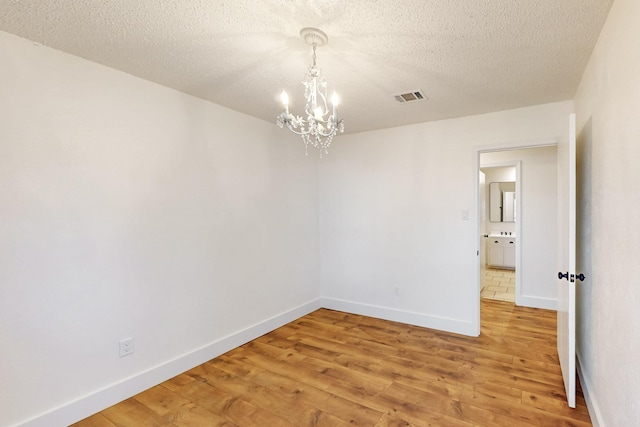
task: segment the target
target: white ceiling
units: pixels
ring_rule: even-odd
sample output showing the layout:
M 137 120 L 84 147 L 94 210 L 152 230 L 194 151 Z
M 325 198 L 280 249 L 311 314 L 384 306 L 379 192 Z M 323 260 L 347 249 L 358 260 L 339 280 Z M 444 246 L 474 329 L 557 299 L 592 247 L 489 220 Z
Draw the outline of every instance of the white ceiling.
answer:
M 323 71 L 331 90 L 339 92 L 347 132 L 364 131 L 572 99 L 590 54 L 613 0 L 153 0 L 7 0 L 0 2 L 0 29 L 272 122 L 280 111 L 279 94 L 284 87 L 290 95 L 292 113 L 301 112 L 303 75 L 311 61 L 311 49 L 298 37 L 301 27 L 319 27 L 329 35 L 329 44 L 318 49 L 318 65 Z M 430 99 L 415 103 L 399 104 L 392 95 L 421 88 Z

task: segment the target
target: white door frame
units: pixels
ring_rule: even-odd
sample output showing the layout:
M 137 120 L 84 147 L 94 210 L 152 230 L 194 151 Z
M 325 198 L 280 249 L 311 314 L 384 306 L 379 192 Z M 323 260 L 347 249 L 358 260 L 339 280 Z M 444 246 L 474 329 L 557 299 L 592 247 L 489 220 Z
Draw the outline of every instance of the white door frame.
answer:
M 481 269 L 480 260 L 480 245 L 484 244 L 484 239 L 480 237 L 479 187 L 480 159 L 480 153 L 493 152 L 552 146 L 557 146 L 558 143 L 556 139 L 541 139 L 539 140 L 516 141 L 479 146 L 474 147 L 474 182 L 475 216 L 476 222 L 474 230 L 475 234 L 477 254 L 477 264 L 475 278 L 475 289 L 473 307 L 474 308 L 472 329 L 475 336 L 479 336 L 481 327 L 480 318 L 480 302 L 481 280 L 480 273 Z M 520 244 L 520 229 L 521 225 L 516 221 L 516 271 L 521 267 Z M 522 216 L 521 201 L 518 193 L 517 208 L 518 215 Z M 521 178 L 518 174 L 516 186 L 521 185 Z M 516 284 L 517 291 L 522 287 Z M 517 191 L 522 190 L 517 187 Z

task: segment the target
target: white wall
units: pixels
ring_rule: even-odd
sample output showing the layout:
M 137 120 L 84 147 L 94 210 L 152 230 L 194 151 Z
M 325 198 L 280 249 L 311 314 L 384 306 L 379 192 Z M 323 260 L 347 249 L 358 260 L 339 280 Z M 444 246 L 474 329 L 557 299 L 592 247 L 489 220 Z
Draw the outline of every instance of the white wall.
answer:
M 186 369 L 316 308 L 319 287 L 317 159 L 306 156 L 298 139 L 270 124 L 131 76 L 0 32 L 0 244 L 0 425 L 10 425 L 37 417 L 30 425 L 65 425 Z M 118 340 L 135 336 L 135 354 L 118 358 Z
M 477 220 L 474 216 L 477 191 L 477 152 L 482 148 L 498 148 L 568 138 L 567 118 L 573 107 L 571 101 L 509 111 L 343 136 L 332 146 L 332 154 L 319 163 L 320 207 L 321 277 L 322 292 L 326 306 L 473 335 L 479 334 L 478 234 Z M 467 222 L 461 218 L 466 209 L 472 214 Z
M 640 426 L 640 370 L 637 363 L 640 350 L 640 265 L 638 258 L 640 251 L 640 140 L 640 52 L 640 3 L 636 0 L 615 0 L 576 94 L 576 107 L 578 135 L 579 195 L 578 226 L 579 266 L 586 275 L 586 281 L 578 285 L 578 352 L 583 386 L 591 403 L 594 426 Z
M 493 164 L 521 162 L 521 209 L 517 220 L 521 222 L 518 236 L 521 258 L 521 267 L 517 272 L 518 285 L 516 298 L 517 304 L 536 308 L 557 309 L 557 160 L 557 147 L 552 146 L 535 148 L 484 153 L 481 156 L 481 164 Z M 565 124 L 568 130 L 568 114 L 565 118 Z

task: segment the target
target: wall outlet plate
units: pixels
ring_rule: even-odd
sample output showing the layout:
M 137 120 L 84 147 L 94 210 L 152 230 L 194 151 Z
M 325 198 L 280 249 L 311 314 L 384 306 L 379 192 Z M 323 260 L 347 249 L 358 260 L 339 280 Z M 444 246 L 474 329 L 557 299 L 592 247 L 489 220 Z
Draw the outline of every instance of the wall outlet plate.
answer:
M 122 357 L 132 354 L 133 354 L 134 350 L 134 338 L 128 338 L 121 340 L 119 343 L 119 356 Z

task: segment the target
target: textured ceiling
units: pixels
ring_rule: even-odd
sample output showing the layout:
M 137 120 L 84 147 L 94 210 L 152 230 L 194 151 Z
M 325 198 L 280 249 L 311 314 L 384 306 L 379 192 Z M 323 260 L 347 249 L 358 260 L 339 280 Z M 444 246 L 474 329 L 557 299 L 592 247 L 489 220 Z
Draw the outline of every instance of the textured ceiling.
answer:
M 180 0 L 1 0 L 0 5 L 0 29 L 213 102 L 272 122 L 280 111 L 279 94 L 284 87 L 290 95 L 292 113 L 301 113 L 303 76 L 311 60 L 311 50 L 299 37 L 299 29 L 309 26 L 322 28 L 329 36 L 329 44 L 318 49 L 318 63 L 328 82 L 330 91 L 335 89 L 342 99 L 341 113 L 349 133 L 572 99 L 588 59 L 613 0 Z M 392 95 L 421 88 L 429 100 L 413 103 L 399 104 Z

